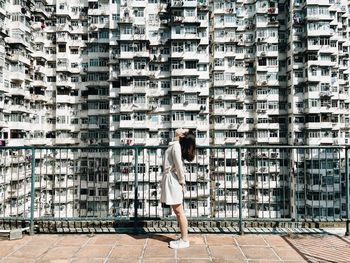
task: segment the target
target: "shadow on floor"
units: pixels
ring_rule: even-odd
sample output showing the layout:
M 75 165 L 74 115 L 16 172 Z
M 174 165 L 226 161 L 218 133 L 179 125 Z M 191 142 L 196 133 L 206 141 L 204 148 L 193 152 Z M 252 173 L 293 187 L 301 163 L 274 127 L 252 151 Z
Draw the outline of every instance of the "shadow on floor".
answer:
M 318 251 L 312 250 L 310 252 L 310 248 L 306 247 L 307 246 L 302 246 L 302 250 L 293 244 L 294 243 L 290 241 L 290 239 L 294 239 L 303 238 L 300 236 L 296 235 L 294 236 L 282 236 L 286 243 L 287 242 L 289 246 L 295 250 L 302 258 L 308 262 L 313 262 L 316 260 L 317 262 L 332 263 L 337 263 L 340 261 L 330 259 L 331 255 L 327 255 L 330 257 L 326 258 L 321 255 L 325 253 L 321 247 Z M 340 236 L 330 234 L 326 234 L 329 236 L 333 236 L 337 238 L 341 241 L 345 243 L 345 246 L 348 246 L 350 243 L 350 241 Z M 332 244 L 332 241 L 329 245 L 331 248 Z M 347 261 L 341 261 L 344 262 L 349 262 Z M 337 255 L 340 256 L 342 255 Z
M 131 237 L 135 239 L 144 239 L 149 238 L 147 239 L 152 239 L 166 243 L 170 243 L 169 242 L 174 240 L 175 239 L 168 236 L 169 235 L 155 234 L 137 234 L 127 234 Z

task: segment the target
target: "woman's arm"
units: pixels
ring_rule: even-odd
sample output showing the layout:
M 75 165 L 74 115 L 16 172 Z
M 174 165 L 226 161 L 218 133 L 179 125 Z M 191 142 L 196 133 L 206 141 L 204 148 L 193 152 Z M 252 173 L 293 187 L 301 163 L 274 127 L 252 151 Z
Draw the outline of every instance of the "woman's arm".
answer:
M 185 180 L 183 163 L 182 158 L 181 149 L 180 144 L 175 144 L 174 146 L 173 155 L 173 159 L 176 171 L 177 171 L 177 175 L 179 182 L 181 185 L 185 185 Z

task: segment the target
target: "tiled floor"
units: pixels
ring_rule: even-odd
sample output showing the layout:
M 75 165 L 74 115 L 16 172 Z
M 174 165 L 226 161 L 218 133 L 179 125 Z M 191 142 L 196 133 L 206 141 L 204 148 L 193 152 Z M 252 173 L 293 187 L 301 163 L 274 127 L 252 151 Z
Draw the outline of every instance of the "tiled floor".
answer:
M 346 237 L 327 235 L 294 235 L 290 236 L 268 235 L 248 235 L 240 236 L 229 234 L 190 234 L 191 248 L 175 250 L 168 248 L 168 242 L 174 238 L 174 234 L 129 235 L 125 234 L 97 234 L 93 236 L 84 235 L 62 234 L 60 235 L 46 235 L 24 236 L 22 240 L 9 241 L 4 239 L 0 241 L 0 256 L 1 262 L 51 262 L 55 263 L 76 262 L 92 263 L 97 262 L 147 262 L 151 263 L 180 262 L 200 263 L 205 262 L 288 262 L 292 263 L 307 262 L 350 262 L 350 239 Z

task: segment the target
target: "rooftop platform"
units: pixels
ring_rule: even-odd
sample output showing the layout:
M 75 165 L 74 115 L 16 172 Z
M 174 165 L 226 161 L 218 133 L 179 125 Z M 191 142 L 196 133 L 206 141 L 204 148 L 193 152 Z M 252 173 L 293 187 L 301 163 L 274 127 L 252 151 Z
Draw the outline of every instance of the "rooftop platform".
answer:
M 153 262 L 161 263 L 170 262 L 197 262 L 299 262 L 350 262 L 350 238 L 339 235 L 329 234 L 290 234 L 284 235 L 262 234 L 247 234 L 242 236 L 231 234 L 190 234 L 191 248 L 175 250 L 168 248 L 168 242 L 175 238 L 175 234 L 158 234 L 153 234 L 134 235 L 124 234 L 39 234 L 32 236 L 25 235 L 22 239 L 10 241 L 4 239 L 0 241 L 0 262 L 53 262 L 57 263 L 74 262 Z

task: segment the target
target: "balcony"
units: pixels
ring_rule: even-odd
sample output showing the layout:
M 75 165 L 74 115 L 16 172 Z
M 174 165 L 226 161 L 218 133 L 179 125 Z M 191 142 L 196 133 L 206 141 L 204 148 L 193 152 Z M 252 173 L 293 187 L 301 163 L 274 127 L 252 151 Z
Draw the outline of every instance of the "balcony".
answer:
M 182 7 L 197 7 L 197 1 L 189 0 L 172 0 L 171 3 L 171 7 L 177 8 Z

